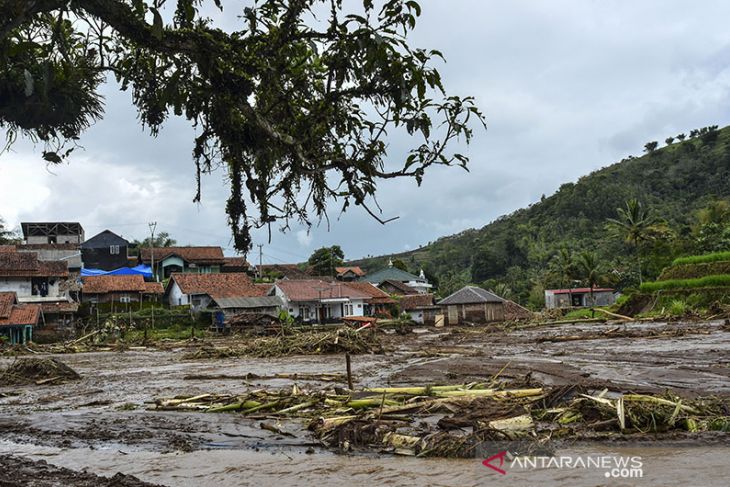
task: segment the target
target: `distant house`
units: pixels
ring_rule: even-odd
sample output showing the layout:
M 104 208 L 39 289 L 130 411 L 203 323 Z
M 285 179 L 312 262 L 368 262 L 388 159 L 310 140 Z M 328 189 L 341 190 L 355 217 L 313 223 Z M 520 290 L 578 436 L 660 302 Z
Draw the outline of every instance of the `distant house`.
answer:
M 365 276 L 366 273 L 358 266 L 352 266 L 348 267 L 335 267 L 336 275 L 337 280 L 349 282 L 350 281 L 355 281 Z
M 0 335 L 5 336 L 9 340 L 10 344 L 22 344 L 32 341 L 33 332 L 33 328 L 38 325 L 41 314 L 41 309 L 40 305 L 32 304 L 19 304 L 15 292 L 0 292 Z
M 380 283 L 378 287 L 389 294 L 394 295 L 407 295 L 420 294 L 417 290 L 400 281 L 388 279 Z
M 28 252 L 4 251 L 0 253 L 0 292 L 14 292 L 19 298 L 34 297 L 39 298 L 68 296 L 68 292 L 63 285 L 69 276 L 67 263 L 62 261 L 44 261 L 39 259 L 36 253 Z
M 160 283 L 152 282 L 146 282 L 141 275 L 101 275 L 82 278 L 83 285 L 82 290 L 82 303 L 127 303 L 147 301 L 156 301 L 165 291 Z
M 244 257 L 224 257 L 224 262 L 221 268 L 221 272 L 226 273 L 253 273 L 253 268 Z
M 308 280 L 282 280 L 275 283 L 270 294 L 281 297 L 284 301 L 286 309 L 291 316 L 300 321 L 307 323 L 319 322 L 320 323 L 338 321 L 347 316 L 364 316 L 366 301 L 372 297 L 368 294 L 350 287 L 345 283 L 312 279 Z
M 272 285 L 260 286 L 255 285 L 249 276 L 243 273 L 223 273 L 211 274 L 173 273 L 165 289 L 165 299 L 170 306 L 190 305 L 191 309 L 197 312 L 209 307 L 214 298 L 237 298 L 266 296 Z
M 411 320 L 417 323 L 427 325 L 434 325 L 436 321 L 436 316 L 440 313 L 441 307 L 434 305 L 434 298 L 433 294 L 425 294 L 418 293 L 400 296 L 398 300 L 401 313 L 405 313 L 409 315 Z
M 159 280 L 166 279 L 174 273 L 198 273 L 202 274 L 213 273 L 220 273 L 225 261 L 222 248 L 213 246 L 190 246 L 186 247 L 176 247 L 140 248 L 139 262 L 154 267 L 153 271 Z
M 84 268 L 91 269 L 97 269 L 109 271 L 128 266 L 128 241 L 113 232 L 109 230 L 105 230 L 79 245 L 81 249 L 81 256 Z
M 358 291 L 369 296 L 365 303 L 363 314 L 365 316 L 381 316 L 390 314 L 390 309 L 398 302 L 389 295 L 389 294 L 368 282 L 347 282 L 347 287 Z
M 545 290 L 545 304 L 548 309 L 575 307 L 607 306 L 615 303 L 616 297 L 616 290 L 609 288 L 594 288 L 591 298 L 591 288 L 575 288 L 573 289 L 561 289 Z
M 480 323 L 485 323 L 528 318 L 531 314 L 528 310 L 487 290 L 474 286 L 466 286 L 436 303 L 444 310 L 449 325 L 456 325 L 463 322 Z
M 360 280 L 369 282 L 379 287 L 385 281 L 397 281 L 403 283 L 421 293 L 427 293 L 431 291 L 432 286 L 425 277 L 422 269 L 419 276 L 410 273 L 397 268 L 393 266 L 392 261 L 389 260 L 388 267 L 374 272 L 360 278 Z
M 84 240 L 84 230 L 80 223 L 76 222 L 21 222 L 21 227 L 25 243 L 31 245 L 60 244 L 81 244 Z

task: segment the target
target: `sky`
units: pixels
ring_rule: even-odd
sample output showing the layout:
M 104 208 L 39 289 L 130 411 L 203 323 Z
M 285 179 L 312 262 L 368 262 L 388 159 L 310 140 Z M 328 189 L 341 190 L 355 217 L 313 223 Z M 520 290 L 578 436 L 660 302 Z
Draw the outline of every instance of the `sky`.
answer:
M 420 247 L 441 237 L 478 227 L 555 192 L 559 186 L 630 155 L 640 155 L 644 143 L 712 124 L 730 125 L 730 2 L 704 0 L 700 6 L 678 1 L 582 0 L 541 2 L 526 0 L 422 0 L 423 13 L 410 41 L 416 46 L 442 50 L 447 63 L 438 65 L 448 92 L 473 96 L 487 119 L 488 130 L 476 130 L 472 145 L 461 149 L 470 157 L 469 172 L 459 168 L 437 168 L 427 173 L 421 188 L 412 180 L 389 181 L 379 185 L 378 199 L 385 218 L 400 217 L 384 227 L 357 206 L 342 215 L 332 206 L 329 229 L 325 223 L 310 229 L 295 226 L 287 233 L 258 231 L 253 240 L 263 245 L 264 263 L 302 262 L 318 247 L 339 244 L 349 259 L 395 253 Z M 194 204 L 195 174 L 191 155 L 193 131 L 184 119 L 170 119 L 156 139 L 139 126 L 129 92 L 121 92 L 114 83 L 103 87 L 106 106 L 104 119 L 86 131 L 69 163 L 48 168 L 41 159 L 42 149 L 22 140 L 0 156 L 0 214 L 11 228 L 23 221 L 80 221 L 89 237 L 107 228 L 131 240 L 149 235 L 148 222 L 157 221 L 157 231 L 168 231 L 180 244 L 220 245 L 228 255 L 234 255 L 225 210 L 228 188 L 222 171 L 203 177 L 203 203 Z M 231 6 L 251 2 L 229 0 L 223 13 L 214 18 L 229 30 L 238 22 Z M 389 140 L 393 147 L 405 147 L 409 140 Z M 249 259 L 258 262 L 258 251 Z

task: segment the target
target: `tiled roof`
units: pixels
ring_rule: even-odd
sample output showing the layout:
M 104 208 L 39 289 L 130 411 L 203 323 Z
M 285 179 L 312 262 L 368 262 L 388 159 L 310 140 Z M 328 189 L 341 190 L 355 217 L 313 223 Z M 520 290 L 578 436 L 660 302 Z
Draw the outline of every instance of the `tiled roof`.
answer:
M 434 306 L 434 298 L 433 294 L 417 294 L 413 295 L 405 295 L 401 297 L 399 301 L 401 309 L 408 310 L 429 307 Z
M 0 276 L 5 277 L 68 277 L 68 264 L 64 261 L 40 261 L 36 253 L 32 252 L 0 252 Z
M 76 243 L 46 243 L 44 244 L 22 244 L 16 246 L 16 250 L 21 251 L 46 250 L 58 250 L 71 251 L 76 250 L 77 252 L 80 248 L 80 244 Z
M 214 265 L 215 264 L 224 264 L 225 260 L 221 247 L 207 246 L 197 246 L 195 247 L 190 246 L 186 247 L 164 247 L 151 249 L 147 247 L 140 248 L 140 259 L 145 263 L 149 263 L 154 256 L 155 263 L 161 261 L 171 256 L 177 256 L 189 263 Z
M 251 266 L 248 262 L 245 257 L 224 257 L 224 267 L 231 267 L 248 268 Z
M 335 271 L 339 274 L 337 275 L 342 275 L 348 272 L 349 271 L 356 275 L 356 276 L 361 277 L 365 275 L 365 272 L 358 266 L 352 266 L 348 267 L 335 267 Z
M 381 288 L 385 283 L 395 288 L 405 295 L 418 294 L 420 293 L 415 289 L 400 281 L 388 279 L 380 283 Z
M 39 303 L 44 314 L 71 313 L 77 312 L 79 307 L 78 303 L 67 301 L 58 301 L 56 302 L 47 302 Z
M 161 284 L 152 282 L 149 283 L 145 282 L 143 276 L 139 275 L 103 275 L 99 276 L 91 276 L 82 278 L 83 283 L 82 292 L 85 294 L 103 294 L 111 292 L 133 292 L 149 294 L 163 294 L 163 289 Z
M 414 281 L 421 282 L 426 282 L 426 280 L 408 272 L 402 270 L 395 267 L 387 267 L 377 271 L 359 279 L 378 284 L 386 280 L 396 280 L 402 282 Z
M 366 301 L 370 304 L 388 304 L 396 302 L 390 295 L 368 282 L 348 282 L 346 285 L 350 288 L 354 289 L 366 294 L 371 298 Z
M 267 294 L 270 286 L 256 286 L 247 275 L 243 273 L 216 273 L 204 274 L 182 273 L 173 273 L 168 284 L 168 291 L 174 280 L 180 288 L 183 293 L 189 295 L 202 294 L 206 294 L 210 296 L 227 297 L 250 297 L 263 296 Z
M 585 288 L 561 289 L 547 290 L 545 291 L 555 294 L 559 294 L 582 293 L 590 293 L 592 289 L 587 287 Z M 614 292 L 614 289 L 610 288 L 593 288 L 593 292 Z
M 290 301 L 317 301 L 320 299 L 347 298 L 356 299 L 368 299 L 371 295 L 350 287 L 349 284 L 337 282 L 333 283 L 320 280 L 313 280 L 282 280 L 277 282 L 276 285 Z
M 8 316 L 4 318 L 0 316 L 0 326 L 27 325 L 37 325 L 40 315 L 41 309 L 40 305 L 32 304 L 24 304 L 22 305 L 13 305 Z
M 475 286 L 466 286 L 438 302 L 439 305 L 469 304 L 480 303 L 501 303 L 505 301 L 504 299 L 489 291 Z
M 17 250 L 16 245 L 0 245 L 0 253 L 7 252 L 14 252 Z
M 0 292 L 0 319 L 9 317 L 13 306 L 16 302 L 17 298 L 15 292 Z

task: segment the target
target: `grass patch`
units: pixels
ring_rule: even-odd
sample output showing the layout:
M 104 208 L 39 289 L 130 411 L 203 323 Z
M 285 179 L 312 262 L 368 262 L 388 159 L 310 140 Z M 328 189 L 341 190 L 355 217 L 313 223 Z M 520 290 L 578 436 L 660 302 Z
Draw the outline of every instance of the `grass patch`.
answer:
M 642 283 L 641 288 L 641 292 L 653 292 L 670 289 L 681 289 L 707 287 L 723 287 L 730 286 L 730 274 L 724 274 L 722 275 L 712 275 L 699 278 L 689 279 L 674 279 Z
M 715 262 L 724 261 L 730 261 L 730 251 L 726 251 L 722 252 L 717 252 L 708 254 L 691 256 L 682 257 L 675 259 L 672 263 L 673 266 L 687 264 L 695 264 Z
M 687 279 L 700 278 L 706 276 L 730 274 L 730 261 L 718 261 L 696 264 L 685 264 L 675 265 L 664 269 L 657 280 Z
M 589 309 L 575 309 L 567 313 L 561 320 L 580 319 L 588 319 L 593 318 L 593 312 Z

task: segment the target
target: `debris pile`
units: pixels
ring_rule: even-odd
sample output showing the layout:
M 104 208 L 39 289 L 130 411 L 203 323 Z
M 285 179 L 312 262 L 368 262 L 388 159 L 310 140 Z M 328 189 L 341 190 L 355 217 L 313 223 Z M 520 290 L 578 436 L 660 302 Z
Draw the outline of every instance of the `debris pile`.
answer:
M 20 385 L 35 384 L 39 385 L 48 384 L 58 384 L 69 381 L 80 379 L 80 375 L 64 363 L 55 358 L 25 358 L 14 361 L 0 376 L 0 383 L 10 385 Z
M 383 353 L 383 348 L 377 336 L 370 331 L 359 331 L 346 327 L 328 332 L 296 332 L 292 334 L 284 334 L 273 337 L 263 337 L 255 339 L 246 344 L 239 347 L 227 347 L 219 348 L 207 346 L 185 355 L 183 359 L 192 359 L 225 358 L 243 356 L 249 356 L 261 358 L 295 355 L 307 355 L 326 354 L 350 352 L 355 354 L 376 353 Z
M 595 439 L 603 435 L 640 435 L 646 433 L 717 431 L 730 431 L 730 401 L 714 398 L 685 400 L 669 395 L 659 396 L 626 394 L 609 397 L 607 390 L 591 394 L 575 386 L 514 388 L 503 382 L 497 384 L 493 381 L 458 385 L 432 385 L 417 387 L 370 388 L 357 392 L 339 388 L 308 391 L 297 387 L 281 390 L 253 390 L 239 396 L 210 394 L 156 400 L 155 409 L 210 412 L 236 412 L 252 419 L 304 420 L 314 436 L 326 446 L 346 451 L 356 448 L 374 449 L 399 454 L 441 457 L 472 457 L 479 446 L 490 441 L 525 441 L 533 445 L 545 445 L 551 439 Z

